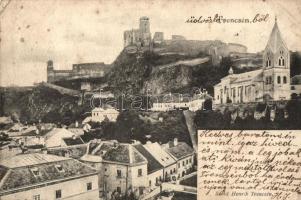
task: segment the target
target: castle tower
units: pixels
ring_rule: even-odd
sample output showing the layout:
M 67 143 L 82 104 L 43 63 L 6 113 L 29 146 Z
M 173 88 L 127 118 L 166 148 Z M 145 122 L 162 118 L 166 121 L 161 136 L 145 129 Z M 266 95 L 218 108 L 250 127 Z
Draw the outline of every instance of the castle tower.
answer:
M 47 63 L 47 70 L 53 70 L 53 61 L 52 60 L 48 60 Z
M 263 73 L 264 83 L 264 99 L 268 98 L 271 100 L 286 100 L 290 98 L 290 54 L 288 49 L 284 41 L 281 36 L 278 26 L 277 22 L 277 18 L 275 18 L 275 22 L 267 44 L 264 51 L 263 56 L 263 65 L 264 69 Z
M 47 63 L 47 82 L 52 82 L 54 78 L 54 71 L 53 62 L 52 60 L 48 60 Z
M 147 17 L 141 17 L 139 21 L 139 28 L 141 41 L 141 45 L 144 46 L 150 46 L 151 40 L 150 25 L 149 18 Z
M 150 25 L 149 18 L 144 16 L 145 17 L 141 17 L 139 21 L 139 28 L 142 33 L 150 33 Z

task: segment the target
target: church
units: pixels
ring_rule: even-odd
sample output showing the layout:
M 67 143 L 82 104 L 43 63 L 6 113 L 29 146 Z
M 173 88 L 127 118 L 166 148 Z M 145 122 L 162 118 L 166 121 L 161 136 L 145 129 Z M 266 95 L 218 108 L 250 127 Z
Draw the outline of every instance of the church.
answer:
M 261 69 L 238 74 L 234 73 L 232 68 L 230 68 L 229 73 L 226 77 L 222 78 L 220 83 L 214 86 L 214 104 L 235 103 L 258 102 L 269 100 L 273 101 L 286 100 L 290 99 L 291 92 L 290 89 L 290 55 L 287 46 L 281 36 L 277 22 L 277 18 L 275 18 L 275 23 L 266 46 L 263 53 L 263 65 Z

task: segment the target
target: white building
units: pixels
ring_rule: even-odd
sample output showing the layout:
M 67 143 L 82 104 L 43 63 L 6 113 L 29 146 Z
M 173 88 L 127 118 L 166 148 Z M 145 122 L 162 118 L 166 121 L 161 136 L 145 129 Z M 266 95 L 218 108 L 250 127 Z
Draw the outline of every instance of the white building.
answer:
M 83 140 L 81 139 L 79 135 L 75 135 L 75 133 L 68 130 L 64 128 L 54 128 L 44 136 L 45 144 L 46 148 L 66 147 L 68 146 L 75 145 L 80 145 L 84 144 Z
M 234 74 L 232 68 L 229 71 L 229 75 L 221 79 L 221 82 L 214 86 L 214 104 L 234 103 L 253 102 L 258 102 L 266 100 L 286 100 L 290 99 L 291 92 L 290 85 L 290 56 L 289 51 L 284 41 L 281 36 L 277 23 L 276 19 L 268 42 L 264 50 L 263 57 L 263 65 L 262 69 L 238 74 Z
M 6 159 L 0 160 L 0 170 L 1 174 L 0 179 L 0 199 L 3 200 L 22 199 L 27 200 L 58 199 L 83 200 L 81 199 L 94 200 L 99 198 L 98 178 L 97 171 L 86 165 L 74 159 L 45 154 L 40 154 L 36 153 L 34 154 L 22 154 Z
M 137 197 L 143 194 L 148 186 L 147 179 L 147 159 L 135 148 L 130 144 L 123 143 L 119 143 L 116 141 L 91 141 L 88 147 L 87 154 L 82 157 L 81 160 L 99 170 L 99 175 L 100 179 L 99 186 L 103 192 L 103 196 L 108 198 L 114 195 L 124 195 L 129 191 L 133 192 Z
M 173 175 L 176 179 L 176 169 L 177 165 L 176 164 L 176 160 L 161 147 L 157 142 L 153 143 L 149 141 L 144 145 L 143 145 L 146 150 L 164 167 L 163 171 L 163 175 L 164 175 L 162 180 L 164 181 L 168 181 L 173 179 Z
M 114 122 L 116 121 L 119 114 L 119 113 L 116 109 L 112 108 L 104 109 L 100 107 L 99 107 L 92 109 L 92 113 L 91 120 L 94 122 L 101 122 L 105 120 L 106 119 L 110 121 Z
M 167 152 L 176 160 L 177 164 L 177 178 L 180 178 L 190 173 L 193 168 L 194 162 L 194 156 L 195 152 L 194 149 L 184 142 L 178 142 L 178 139 L 176 138 L 175 137 L 174 141 L 171 141 L 163 145 L 162 145 L 164 150 Z
M 158 101 L 153 103 L 153 107 L 150 109 L 153 111 L 164 112 L 178 109 L 189 110 L 194 112 L 198 110 L 202 110 L 204 107 L 204 103 L 206 99 L 212 99 L 212 97 L 206 93 L 202 93 L 202 94 L 195 95 L 194 97 L 180 97 L 179 99 L 175 98 L 168 99 L 168 101 L 158 102 Z
M 147 166 L 147 179 L 148 187 L 151 189 L 155 188 L 157 186 L 163 181 L 164 173 L 164 169 L 163 165 L 160 164 L 149 151 L 147 151 L 145 147 L 142 144 L 138 143 L 140 144 L 135 144 L 133 145 L 147 160 L 148 161 Z

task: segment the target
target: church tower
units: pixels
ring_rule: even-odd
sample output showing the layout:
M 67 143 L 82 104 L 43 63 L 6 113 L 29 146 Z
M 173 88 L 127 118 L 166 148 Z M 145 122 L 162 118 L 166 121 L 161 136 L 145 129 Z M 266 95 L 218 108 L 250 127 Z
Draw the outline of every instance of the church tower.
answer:
M 267 44 L 264 51 L 263 56 L 263 67 L 264 89 L 263 98 L 266 100 L 286 100 L 290 99 L 291 92 L 290 91 L 290 54 L 288 49 L 284 41 L 281 36 L 278 26 L 277 22 L 277 18 L 275 18 L 275 22 Z

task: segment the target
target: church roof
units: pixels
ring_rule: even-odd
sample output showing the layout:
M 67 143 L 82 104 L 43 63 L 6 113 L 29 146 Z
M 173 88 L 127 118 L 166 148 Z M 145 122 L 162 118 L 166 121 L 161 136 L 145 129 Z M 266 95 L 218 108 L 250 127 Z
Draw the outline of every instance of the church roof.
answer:
M 239 83 L 243 82 L 252 81 L 254 82 L 263 81 L 263 70 L 261 69 L 257 69 L 259 70 L 255 70 L 243 73 L 230 75 L 226 77 L 232 76 L 231 77 L 231 84 Z
M 275 19 L 275 23 L 269 38 L 266 48 L 268 48 L 274 53 L 278 50 L 280 46 L 284 46 L 286 49 L 287 47 L 281 36 L 281 34 L 278 27 L 277 20 L 278 19 Z

